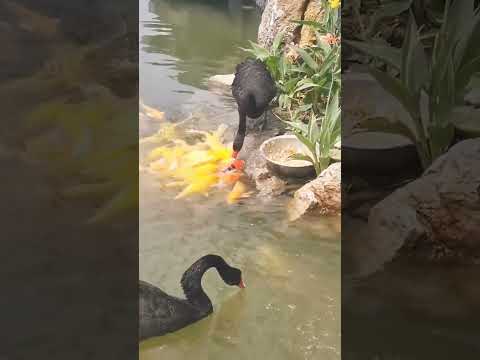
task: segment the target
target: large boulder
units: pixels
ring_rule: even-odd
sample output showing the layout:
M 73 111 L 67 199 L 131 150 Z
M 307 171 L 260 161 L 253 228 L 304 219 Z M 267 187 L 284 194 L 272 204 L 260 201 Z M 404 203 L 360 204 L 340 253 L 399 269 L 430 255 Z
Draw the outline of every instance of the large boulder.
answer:
M 257 7 L 263 11 L 265 8 L 268 1 L 269 0 L 256 0 L 256 3 Z
M 305 214 L 314 212 L 323 215 L 339 215 L 341 211 L 341 163 L 337 162 L 332 164 L 326 169 L 314 180 L 308 183 L 294 193 L 294 197 L 289 204 L 288 209 L 289 219 L 292 221 L 296 220 Z
M 259 25 L 258 40 L 259 44 L 264 47 L 270 47 L 279 32 L 285 32 L 285 43 L 297 42 L 300 34 L 298 24 L 292 23 L 292 20 L 301 20 L 309 2 L 314 0 L 297 0 L 293 1 L 289 0 L 268 0 L 264 9 L 260 26 Z
M 369 217 L 369 231 L 375 242 L 383 244 L 390 250 L 387 257 L 392 258 L 402 249 L 410 254 L 436 261 L 446 260 L 464 263 L 477 263 L 480 259 L 480 138 L 459 142 L 446 154 L 435 161 L 422 177 L 399 189 L 373 207 Z
M 320 1 L 311 0 L 308 3 L 302 19 L 307 21 L 311 21 L 320 22 L 322 19 L 324 11 L 322 5 Z M 314 44 L 316 41 L 316 34 L 314 29 L 310 26 L 302 26 L 300 35 L 299 46 L 302 47 L 308 46 Z

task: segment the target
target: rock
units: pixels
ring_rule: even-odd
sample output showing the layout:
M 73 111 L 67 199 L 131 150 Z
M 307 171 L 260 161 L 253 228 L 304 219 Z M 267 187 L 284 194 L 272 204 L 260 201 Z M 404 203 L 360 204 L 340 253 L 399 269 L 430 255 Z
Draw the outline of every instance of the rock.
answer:
M 479 87 L 472 87 L 471 91 L 465 96 L 465 100 L 466 104 L 475 106 L 476 107 L 480 107 L 480 90 L 477 88 Z M 477 84 L 480 83 L 480 81 L 477 80 Z
M 209 90 L 215 93 L 222 95 L 226 95 L 231 96 L 231 86 L 233 82 L 235 75 L 233 74 L 228 74 L 224 75 L 215 75 L 209 78 L 208 81 L 208 86 Z
M 257 7 L 263 11 L 265 8 L 268 1 L 269 0 L 256 0 L 256 3 Z
M 463 106 L 455 107 L 451 116 L 453 125 L 455 126 L 456 131 L 458 135 L 464 138 L 476 138 L 480 137 L 480 125 L 478 121 L 480 114 L 480 109 L 475 105 L 473 106 Z
M 292 20 L 301 20 L 309 2 L 314 0 L 299 0 L 295 1 L 287 0 L 268 0 L 266 6 L 262 15 L 262 19 L 259 27 L 258 42 L 262 47 L 270 47 L 278 33 L 283 31 L 285 33 L 284 37 L 285 43 L 289 44 L 292 42 L 298 43 L 298 38 L 300 34 L 298 30 L 299 25 L 292 22 Z
M 393 258 L 402 249 L 418 257 L 435 261 L 448 260 L 463 263 L 477 263 L 480 258 L 480 138 L 463 141 L 452 147 L 448 153 L 437 159 L 422 177 L 399 189 L 373 207 L 369 217 L 369 228 L 371 235 L 377 243 L 383 243 L 390 249 L 389 258 Z
M 339 215 L 341 210 L 341 163 L 334 163 L 325 170 L 314 180 L 308 183 L 294 193 L 294 197 L 289 204 L 288 209 L 289 219 L 292 221 L 296 220 L 305 214 L 310 213 L 314 211 L 322 215 Z
M 323 9 L 320 1 L 310 1 L 307 6 L 306 10 L 303 16 L 303 20 L 320 22 L 323 16 Z M 300 36 L 299 46 L 303 47 L 315 44 L 316 40 L 316 35 L 314 29 L 310 26 L 302 26 Z
M 235 76 L 234 74 L 228 74 L 224 75 L 215 75 L 211 77 L 208 79 L 208 83 L 212 85 L 213 86 L 218 86 L 231 87 L 232 84 Z
M 259 196 L 278 196 L 285 192 L 287 184 L 286 181 L 269 172 L 265 159 L 261 155 L 258 149 L 261 143 L 269 137 L 262 137 L 257 141 L 254 142 L 259 145 L 250 155 L 247 160 L 247 166 L 245 170 L 246 174 L 252 179 L 254 180 L 256 187 L 259 191 Z
M 254 128 L 250 128 L 244 141 L 244 145 L 240 154 L 240 158 L 246 160 L 246 165 L 245 172 L 254 182 L 261 197 L 277 196 L 285 192 L 287 188 L 287 181 L 280 178 L 269 172 L 266 162 L 259 150 L 261 144 L 266 140 L 270 138 L 284 133 L 284 130 L 279 121 L 273 118 L 269 112 L 267 129 L 263 131 L 259 131 Z M 248 119 L 251 126 L 256 124 L 254 120 Z

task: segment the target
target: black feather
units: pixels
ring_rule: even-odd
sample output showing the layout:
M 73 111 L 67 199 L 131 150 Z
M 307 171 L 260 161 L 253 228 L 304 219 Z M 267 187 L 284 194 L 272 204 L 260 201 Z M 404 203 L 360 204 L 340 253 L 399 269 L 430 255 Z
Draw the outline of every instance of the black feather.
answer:
M 266 67 L 260 60 L 249 59 L 237 65 L 234 80 L 232 84 L 232 94 L 236 101 L 238 106 L 239 116 L 239 127 L 234 142 L 234 150 L 239 152 L 243 145 L 243 141 L 246 134 L 246 116 L 253 118 L 258 118 L 265 112 L 271 101 L 276 95 L 276 87 L 271 75 Z
M 214 255 L 206 255 L 194 263 L 182 276 L 181 283 L 186 299 L 183 299 L 168 295 L 160 289 L 144 281 L 140 281 L 139 288 L 139 336 L 141 340 L 150 337 L 163 335 L 178 330 L 195 322 L 207 316 L 213 312 L 213 307 L 211 301 L 203 290 L 201 284 L 201 280 L 205 272 L 212 267 L 216 268 L 223 280 L 229 285 L 239 285 L 241 281 L 241 271 L 228 265 L 221 256 Z

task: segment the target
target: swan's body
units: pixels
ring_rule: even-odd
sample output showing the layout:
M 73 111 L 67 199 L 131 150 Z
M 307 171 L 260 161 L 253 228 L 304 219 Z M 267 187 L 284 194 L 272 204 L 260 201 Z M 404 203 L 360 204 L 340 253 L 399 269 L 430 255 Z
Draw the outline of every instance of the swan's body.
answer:
M 258 60 L 248 59 L 236 67 L 235 77 L 232 86 L 232 94 L 236 101 L 238 106 L 239 118 L 239 125 L 233 146 L 235 153 L 237 153 L 241 150 L 246 132 L 246 116 L 253 118 L 258 118 L 265 112 L 269 104 L 276 94 L 276 86 L 268 70 L 262 62 Z
M 203 290 L 201 284 L 201 280 L 204 273 L 210 268 L 215 267 L 224 281 L 229 285 L 244 286 L 241 276 L 241 271 L 228 265 L 220 256 L 212 255 L 207 255 L 195 262 L 184 274 L 182 278 L 181 284 L 187 299 L 183 299 L 168 295 L 160 289 L 144 281 L 140 281 L 139 286 L 139 317 L 140 321 L 139 336 L 141 340 L 150 337 L 163 335 L 178 330 L 195 322 L 207 316 L 213 312 L 213 307 L 211 301 Z

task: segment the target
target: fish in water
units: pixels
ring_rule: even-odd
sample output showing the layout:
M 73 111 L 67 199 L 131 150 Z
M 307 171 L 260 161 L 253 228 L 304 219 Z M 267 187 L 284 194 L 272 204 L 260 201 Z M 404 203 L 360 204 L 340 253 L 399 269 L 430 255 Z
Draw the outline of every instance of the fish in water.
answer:
M 229 204 L 233 204 L 237 202 L 238 200 L 249 197 L 251 194 L 251 192 L 247 192 L 247 188 L 245 184 L 243 182 L 239 181 L 237 182 L 236 182 L 233 188 L 227 196 L 227 203 Z
M 191 183 L 180 193 L 174 199 L 180 199 L 188 196 L 192 194 L 199 193 L 208 196 L 209 191 L 211 187 L 215 186 L 218 181 L 218 177 L 215 175 L 206 175 L 200 178 L 199 178 Z
M 220 187 L 233 185 L 240 179 L 243 174 L 241 171 L 234 170 L 232 171 L 227 171 L 223 173 L 221 173 L 220 177 L 220 181 L 219 185 Z
M 224 128 L 220 127 L 216 132 L 208 132 L 193 130 L 191 132 L 202 135 L 203 140 L 192 145 L 178 139 L 172 140 L 170 144 L 153 149 L 147 157 L 147 161 L 151 161 L 150 170 L 164 179 L 171 178 L 172 181 L 168 182 L 164 187 L 176 187 L 183 186 L 184 188 L 175 198 L 179 199 L 196 194 L 207 196 L 213 187 L 222 187 L 234 185 L 240 179 L 245 164 L 244 160 L 233 159 L 233 150 L 222 143 L 221 138 Z M 233 198 L 238 198 L 238 188 L 234 188 Z
M 153 119 L 157 121 L 163 121 L 165 118 L 165 113 L 158 110 L 152 107 L 145 105 L 141 99 L 139 104 L 143 114 L 144 114 L 149 118 Z

